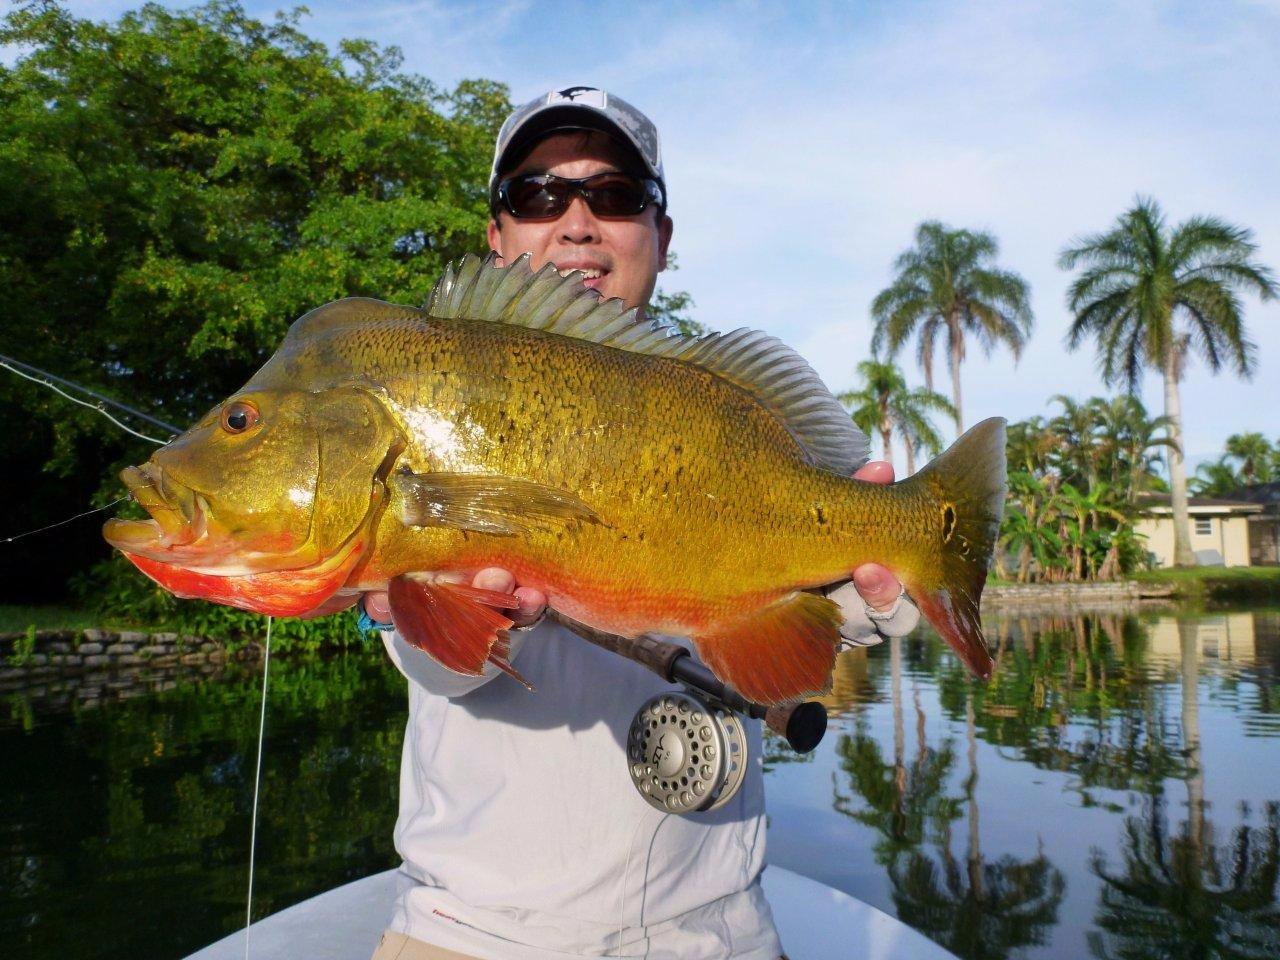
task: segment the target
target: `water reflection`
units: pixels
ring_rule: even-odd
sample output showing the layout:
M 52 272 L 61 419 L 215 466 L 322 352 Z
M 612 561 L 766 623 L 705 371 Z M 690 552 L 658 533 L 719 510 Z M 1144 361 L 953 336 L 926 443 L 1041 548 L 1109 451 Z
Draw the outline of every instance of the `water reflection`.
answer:
M 975 683 L 932 632 L 839 657 L 831 697 L 832 729 L 818 751 L 802 760 L 773 738 L 765 738 L 771 859 L 896 914 L 965 958 L 1280 958 L 1280 812 L 1280 613 L 1255 610 L 1204 615 L 1101 613 L 1073 616 L 1011 615 L 988 622 L 999 666 L 991 684 Z M 235 670 L 89 708 L 75 699 L 18 693 L 0 701 L 0 957 L 172 958 L 235 928 L 243 915 L 252 761 L 257 732 L 258 678 L 253 670 Z M 374 650 L 362 655 L 273 667 L 255 902 L 263 913 L 395 862 L 391 839 L 405 704 L 403 680 Z
M 927 633 L 877 651 L 844 654 L 838 673 L 855 681 L 838 684 L 827 706 L 837 712 L 831 809 L 865 829 L 888 886 L 884 894 L 864 877 L 850 876 L 846 889 L 892 911 L 961 957 L 1154 957 L 1253 958 L 1280 956 L 1280 813 L 1276 684 L 1280 634 L 1274 612 L 1250 611 L 1197 616 L 1145 615 L 1129 612 L 995 618 L 989 625 L 996 647 L 996 675 L 988 686 L 972 682 L 937 638 Z M 1172 791 L 1185 795 L 1185 818 L 1172 827 L 1168 810 Z M 1214 809 L 1228 811 L 1222 843 L 1215 843 Z M 992 851 L 986 851 L 988 806 L 997 807 Z M 999 789 L 980 787 L 990 773 Z M 963 735 L 964 762 L 956 755 Z M 1265 811 L 1259 824 L 1249 811 Z
M 19 692 L 9 696 L 8 724 L 0 723 L 0 890 L 0 957 L 70 957 L 169 958 L 181 956 L 235 929 L 243 921 L 259 680 L 252 669 L 231 668 L 217 678 L 178 681 L 171 689 L 86 708 L 75 703 L 51 711 L 48 698 Z M 350 657 L 325 662 L 273 665 L 259 824 L 255 917 L 395 863 L 392 841 L 405 686 L 395 670 Z

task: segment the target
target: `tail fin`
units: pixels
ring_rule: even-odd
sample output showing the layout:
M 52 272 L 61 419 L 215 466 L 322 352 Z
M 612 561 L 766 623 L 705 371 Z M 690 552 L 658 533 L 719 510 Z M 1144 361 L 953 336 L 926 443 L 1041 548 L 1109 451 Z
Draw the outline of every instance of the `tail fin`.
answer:
M 938 541 L 931 547 L 932 563 L 903 577 L 905 586 L 929 622 L 975 674 L 987 680 L 994 666 L 981 629 L 979 604 L 989 565 L 996 546 L 1006 490 L 1005 420 L 993 417 L 979 423 L 962 435 L 952 446 L 905 483 L 924 485 L 939 506 Z

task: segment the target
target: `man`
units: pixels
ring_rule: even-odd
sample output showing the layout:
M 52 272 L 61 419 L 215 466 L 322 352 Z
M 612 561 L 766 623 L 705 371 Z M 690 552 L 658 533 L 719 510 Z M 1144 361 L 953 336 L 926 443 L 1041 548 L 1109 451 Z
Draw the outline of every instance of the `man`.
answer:
M 782 953 L 759 883 L 765 840 L 762 773 L 757 760 L 735 798 L 715 812 L 676 817 L 657 812 L 637 794 L 627 774 L 623 744 L 635 708 L 667 685 L 639 665 L 592 646 L 552 622 L 538 623 L 547 601 L 539 591 L 516 583 L 510 572 L 491 568 L 476 575 L 474 585 L 517 595 L 511 659 L 538 691 L 532 694 L 490 666 L 481 678 L 455 675 L 412 648 L 391 627 L 386 594 L 366 594 L 364 612 L 381 625 L 389 656 L 409 679 L 410 712 L 404 747 L 396 843 L 403 860 L 404 890 L 375 960 L 441 958 L 550 958 L 568 955 L 775 959 Z M 492 173 L 489 245 L 505 262 L 529 252 L 534 270 L 547 263 L 584 272 L 586 285 L 637 308 L 646 306 L 665 263 L 672 232 L 656 128 L 630 104 L 593 88 L 577 87 L 548 94 L 514 111 L 499 133 Z M 855 572 L 854 582 L 831 593 L 846 612 L 845 635 L 854 643 L 878 642 L 875 619 L 884 635 L 908 633 L 919 617 L 885 568 L 868 565 Z M 857 476 L 888 483 L 893 471 L 884 463 L 866 465 Z M 751 723 L 749 750 L 760 757 L 759 723 Z

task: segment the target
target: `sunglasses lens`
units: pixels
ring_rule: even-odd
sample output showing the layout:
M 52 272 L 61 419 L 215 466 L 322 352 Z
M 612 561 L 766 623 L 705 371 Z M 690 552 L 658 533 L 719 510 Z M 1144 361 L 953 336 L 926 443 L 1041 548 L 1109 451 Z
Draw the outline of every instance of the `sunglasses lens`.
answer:
M 504 183 L 505 195 L 510 211 L 518 218 L 541 219 L 557 216 L 568 206 L 570 191 L 565 183 L 554 178 L 539 176 L 517 178 Z
M 588 180 L 584 187 L 591 210 L 599 216 L 612 217 L 635 216 L 645 207 L 647 196 L 643 183 L 635 178 L 625 174 L 603 174 Z

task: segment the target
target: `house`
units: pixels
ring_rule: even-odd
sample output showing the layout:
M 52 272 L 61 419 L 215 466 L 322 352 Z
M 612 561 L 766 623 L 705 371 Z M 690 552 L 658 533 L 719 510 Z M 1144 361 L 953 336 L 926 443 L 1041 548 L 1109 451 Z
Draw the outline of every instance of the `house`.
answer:
M 1262 504 L 1262 512 L 1249 516 L 1248 521 L 1251 564 L 1256 565 L 1280 563 L 1280 481 L 1243 486 L 1224 495 L 1226 499 Z
M 1191 547 L 1199 566 L 1251 566 L 1250 528 L 1249 519 L 1263 513 L 1264 505 L 1241 500 L 1201 497 L 1188 497 L 1188 531 Z M 1154 554 L 1157 567 L 1174 567 L 1174 533 L 1170 497 L 1166 494 L 1151 494 L 1142 497 L 1143 514 L 1135 525 L 1135 532 L 1146 538 L 1148 550 Z

